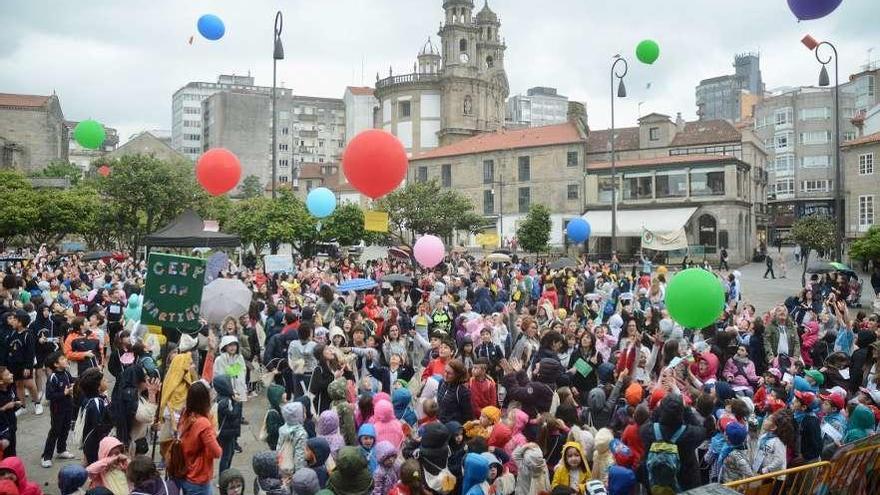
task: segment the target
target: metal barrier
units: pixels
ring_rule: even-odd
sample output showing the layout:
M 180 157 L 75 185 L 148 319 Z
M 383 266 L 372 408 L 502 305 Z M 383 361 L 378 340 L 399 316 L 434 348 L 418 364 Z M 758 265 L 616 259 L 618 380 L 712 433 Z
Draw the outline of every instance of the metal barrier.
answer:
M 818 487 L 817 481 L 823 480 L 831 466 L 830 462 L 824 461 L 757 476 L 725 484 L 725 486 L 746 495 L 814 495 Z

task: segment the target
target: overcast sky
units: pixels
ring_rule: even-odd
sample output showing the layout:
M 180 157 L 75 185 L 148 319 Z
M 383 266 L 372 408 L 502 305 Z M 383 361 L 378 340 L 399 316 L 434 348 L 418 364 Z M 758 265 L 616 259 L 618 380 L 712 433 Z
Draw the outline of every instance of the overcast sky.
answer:
M 396 73 L 410 72 L 417 52 L 429 35 L 436 41 L 439 24 L 443 18 L 442 0 L 191 0 L 92 1 L 0 0 L 0 92 L 59 95 L 66 119 L 94 118 L 119 129 L 123 141 L 142 129 L 170 129 L 171 95 L 189 81 L 215 81 L 218 73 L 253 73 L 258 84 L 271 86 L 273 22 L 276 9 L 285 15 L 283 38 L 287 59 L 279 63 L 278 82 L 300 94 L 341 98 L 346 85 L 373 85 L 377 71 L 386 76 L 390 64 Z M 816 84 L 819 67 L 812 54 L 798 42 L 805 33 L 837 43 L 842 79 L 859 69 L 870 57 L 880 59 L 880 0 L 847 0 L 825 19 L 798 23 L 783 0 L 490 0 L 490 6 L 499 14 L 507 46 L 506 67 L 513 94 L 538 85 L 557 87 L 560 93 L 587 103 L 591 129 L 606 128 L 610 122 L 609 71 L 611 57 L 618 52 L 631 60 L 626 82 L 630 96 L 616 105 L 618 126 L 634 125 L 640 100 L 642 115 L 654 111 L 673 115 L 680 110 L 686 119 L 695 119 L 694 88 L 701 79 L 731 73 L 734 53 L 760 51 L 763 77 L 767 88 Z M 226 36 L 212 43 L 197 36 L 196 21 L 202 13 L 216 13 L 226 22 Z M 643 38 L 654 38 L 661 47 L 661 57 L 652 67 L 635 62 L 634 47 Z M 475 0 L 478 11 L 484 0 Z

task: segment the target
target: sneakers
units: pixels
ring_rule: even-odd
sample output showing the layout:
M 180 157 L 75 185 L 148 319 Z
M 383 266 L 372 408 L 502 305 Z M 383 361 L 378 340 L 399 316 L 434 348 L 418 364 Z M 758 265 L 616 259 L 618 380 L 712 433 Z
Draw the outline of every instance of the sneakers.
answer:
M 34 404 L 34 411 L 35 415 L 42 415 L 44 411 L 43 408 L 42 404 L 38 402 Z
M 15 413 L 15 416 L 18 417 L 19 417 L 26 412 L 24 408 L 20 408 L 22 409 L 18 409 Z
M 45 459 L 44 458 L 41 462 L 41 466 L 44 468 L 51 468 L 53 464 L 51 460 Z
M 77 457 L 75 455 L 68 451 L 64 451 L 64 452 L 57 454 L 57 458 L 62 459 L 69 460 L 74 459 Z

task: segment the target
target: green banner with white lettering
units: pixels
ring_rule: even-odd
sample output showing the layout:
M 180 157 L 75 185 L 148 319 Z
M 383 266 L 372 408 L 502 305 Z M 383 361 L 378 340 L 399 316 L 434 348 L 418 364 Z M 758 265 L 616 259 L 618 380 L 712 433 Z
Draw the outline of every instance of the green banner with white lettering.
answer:
M 194 331 L 200 329 L 199 317 L 205 273 L 205 260 L 198 258 L 158 253 L 151 253 L 148 258 L 141 324 L 173 328 L 183 331 Z

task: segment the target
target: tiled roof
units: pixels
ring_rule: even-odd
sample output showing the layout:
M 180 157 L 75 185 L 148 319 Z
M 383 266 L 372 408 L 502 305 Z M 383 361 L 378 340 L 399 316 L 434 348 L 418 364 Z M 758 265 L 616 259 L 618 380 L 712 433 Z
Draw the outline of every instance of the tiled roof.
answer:
M 350 86 L 347 88 L 353 95 L 365 96 L 374 94 L 374 89 L 369 87 L 358 87 Z
M 673 147 L 715 143 L 721 143 L 741 140 L 741 134 L 734 125 L 724 120 L 710 120 L 708 121 L 696 121 L 686 123 L 684 129 L 676 134 L 670 145 Z
M 14 94 L 0 93 L 0 107 L 35 107 L 35 108 L 44 106 L 50 97 L 49 96 L 35 95 L 28 95 Z
M 412 158 L 413 161 L 424 159 L 464 155 L 493 151 L 575 143 L 582 142 L 583 139 L 577 127 L 572 122 L 554 125 L 502 131 L 482 134 L 445 146 L 424 152 Z
M 842 147 L 848 147 L 861 145 L 866 144 L 876 143 L 880 142 L 880 132 L 876 132 L 853 140 L 846 141 L 842 143 Z
M 615 151 L 637 150 L 639 147 L 639 127 L 615 128 Z M 587 153 L 604 153 L 610 151 L 610 130 L 596 130 L 589 133 L 587 148 Z
M 732 156 L 716 155 L 679 155 L 675 156 L 669 156 L 629 160 L 620 160 L 616 161 L 617 168 L 624 167 L 655 166 L 695 163 L 710 163 L 736 161 L 738 159 Z M 587 170 L 602 170 L 611 168 L 611 162 L 587 163 Z

